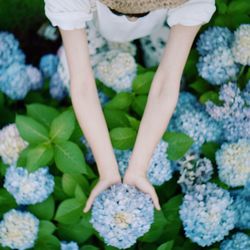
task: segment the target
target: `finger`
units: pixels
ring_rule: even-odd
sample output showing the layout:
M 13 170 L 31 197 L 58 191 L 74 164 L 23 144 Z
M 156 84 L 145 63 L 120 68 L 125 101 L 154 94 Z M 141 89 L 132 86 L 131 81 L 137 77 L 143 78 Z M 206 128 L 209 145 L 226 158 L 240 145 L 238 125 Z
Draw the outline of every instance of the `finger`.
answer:
M 156 209 L 159 210 L 161 209 L 160 206 L 159 200 L 156 192 L 154 189 L 155 188 L 152 188 L 149 193 L 153 201 L 153 203 Z
M 98 186 L 97 187 L 93 189 L 87 201 L 84 210 L 83 208 L 83 212 L 87 213 L 90 209 L 94 200 L 99 193 Z

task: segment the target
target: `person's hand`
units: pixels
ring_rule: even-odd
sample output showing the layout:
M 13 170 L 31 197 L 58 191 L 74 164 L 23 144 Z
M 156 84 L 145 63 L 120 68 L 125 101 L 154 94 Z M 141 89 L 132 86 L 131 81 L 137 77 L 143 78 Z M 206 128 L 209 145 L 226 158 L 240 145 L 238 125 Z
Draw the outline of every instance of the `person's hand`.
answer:
M 101 192 L 105 190 L 109 187 L 114 184 L 120 183 L 121 181 L 121 177 L 118 175 L 113 175 L 113 176 L 102 178 L 99 179 L 99 180 L 95 186 L 92 190 L 87 201 L 85 206 L 83 210 L 83 212 L 87 213 L 90 209 L 95 199 Z
M 131 185 L 136 187 L 145 193 L 148 193 L 151 197 L 153 202 L 156 209 L 159 210 L 161 209 L 160 206 L 158 197 L 156 192 L 153 186 L 148 180 L 145 174 L 143 173 L 136 173 L 129 170 L 127 170 L 125 174 L 123 179 L 123 183 Z

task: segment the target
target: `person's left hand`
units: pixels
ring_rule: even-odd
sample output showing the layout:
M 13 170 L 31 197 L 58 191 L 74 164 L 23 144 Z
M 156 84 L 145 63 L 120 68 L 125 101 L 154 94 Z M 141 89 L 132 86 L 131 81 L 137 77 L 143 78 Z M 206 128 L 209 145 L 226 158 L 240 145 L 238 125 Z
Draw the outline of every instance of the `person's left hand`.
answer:
M 159 210 L 161 209 L 160 206 L 158 197 L 156 192 L 153 186 L 149 181 L 144 173 L 136 173 L 129 170 L 127 170 L 125 174 L 123 179 L 123 183 L 137 187 L 139 189 L 145 193 L 148 193 L 151 197 L 153 202 L 156 209 Z

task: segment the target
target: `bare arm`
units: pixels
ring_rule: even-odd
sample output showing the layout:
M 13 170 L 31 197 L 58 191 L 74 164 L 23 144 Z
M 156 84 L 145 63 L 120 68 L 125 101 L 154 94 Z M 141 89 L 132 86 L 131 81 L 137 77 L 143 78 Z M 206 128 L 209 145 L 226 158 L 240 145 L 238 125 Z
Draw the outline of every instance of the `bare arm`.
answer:
M 146 183 L 142 184 L 138 184 L 138 176 L 146 177 L 147 170 L 149 166 L 149 162 L 156 147 L 163 135 L 177 103 L 179 92 L 181 76 L 189 53 L 194 39 L 201 25 L 193 26 L 174 25 L 171 28 L 168 40 L 160 63 L 158 67 L 152 83 L 147 102 L 141 122 L 134 147 L 126 174 L 124 179 L 127 183 L 140 185 L 141 189 L 148 190 L 156 204 L 158 201 L 157 196 L 152 186 L 145 187 Z
M 59 28 L 62 38 L 65 50 L 70 73 L 70 88 L 72 104 L 79 124 L 91 148 L 96 161 L 100 177 L 101 185 L 100 183 L 93 189 L 86 206 L 87 206 L 86 212 L 89 209 L 96 195 L 113 183 L 120 182 L 120 177 L 117 162 L 113 150 L 108 130 L 99 99 L 90 61 L 87 38 L 86 33 L 84 29 L 64 30 Z

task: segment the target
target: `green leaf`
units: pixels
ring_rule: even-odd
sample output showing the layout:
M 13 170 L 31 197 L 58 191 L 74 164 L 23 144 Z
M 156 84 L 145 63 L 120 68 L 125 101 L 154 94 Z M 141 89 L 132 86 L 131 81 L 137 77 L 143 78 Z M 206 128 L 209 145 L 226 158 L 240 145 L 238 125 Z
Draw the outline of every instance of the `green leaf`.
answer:
M 52 194 L 49 198 L 44 201 L 43 202 L 28 206 L 28 210 L 41 220 L 50 220 L 53 218 L 55 209 L 55 204 Z
M 104 108 L 103 111 L 105 118 L 105 119 L 107 122 L 108 127 L 110 130 L 117 127 L 127 127 L 129 126 L 129 122 L 124 111 L 112 109 L 106 108 Z
M 0 215 L 1 215 L 9 210 L 13 208 L 16 208 L 17 206 L 16 202 L 15 201 L 15 200 L 9 192 L 8 194 L 8 191 L 3 188 L 1 188 L 0 191 Z
M 53 121 L 51 125 L 50 132 L 49 134 L 52 141 L 57 142 L 63 140 L 68 140 L 72 134 L 74 130 L 75 126 L 75 118 L 74 113 L 72 109 L 65 111 L 53 120 Z
M 54 177 L 55 183 L 55 185 L 53 194 L 55 198 L 55 200 L 60 201 L 61 201 L 68 198 L 66 194 L 64 192 L 62 186 L 62 182 L 61 180 L 62 178 L 58 176 L 56 176 Z
M 45 220 L 41 220 L 39 224 L 39 232 L 38 237 L 43 237 L 41 236 L 49 235 L 53 234 L 56 229 L 56 227 L 52 222 Z
M 166 220 L 162 211 L 160 210 L 161 211 L 154 210 L 154 220 L 153 224 L 152 224 L 150 229 L 144 236 L 140 237 L 140 240 L 144 242 L 154 242 L 158 239 L 159 239 L 163 232 L 164 232 L 164 228 L 166 224 Z
M 174 241 L 172 240 L 170 241 L 169 241 L 163 244 L 156 249 L 158 250 L 172 250 L 174 243 Z
M 56 165 L 60 171 L 61 170 L 64 173 L 75 174 L 84 173 L 82 174 L 87 174 L 86 165 L 83 154 L 81 150 L 78 145 L 72 142 L 68 141 L 65 142 L 55 143 L 55 161 Z
M 137 96 L 134 100 L 131 106 L 131 107 L 138 115 L 142 116 L 144 112 L 145 107 L 147 102 L 147 96 L 145 95 L 139 95 L 141 96 Z
M 92 245 L 85 245 L 81 247 L 80 250 L 99 250 L 101 249 Z
M 234 13 L 244 14 L 244 13 L 248 14 L 250 13 L 250 9 L 249 2 L 245 0 L 231 0 L 230 4 L 228 5 L 228 9 L 227 13 L 232 14 L 230 13 L 236 14 Z
M 162 207 L 162 209 L 166 219 L 166 226 L 164 232 L 166 235 L 167 236 L 166 239 L 169 240 L 175 239 L 178 235 L 182 225 L 181 221 L 179 217 L 179 208 L 182 202 L 183 196 L 184 195 L 180 194 L 173 197 L 165 203 Z
M 133 100 L 133 95 L 130 93 L 124 92 L 120 92 L 122 93 L 119 93 L 111 100 L 104 105 L 105 108 L 116 109 L 123 110 L 127 110 L 131 104 Z
M 137 77 L 133 80 L 132 87 L 133 92 L 135 92 L 137 94 L 148 94 L 150 89 L 151 84 L 154 77 L 155 72 L 149 71 L 146 72 L 142 74 L 137 75 Z
M 142 64 L 137 63 L 137 74 L 141 74 L 146 72 L 149 70 L 141 65 Z
M 85 204 L 87 200 L 87 198 L 83 190 L 80 185 L 77 185 L 75 189 L 75 197 L 78 201 L 83 203 Z
M 83 212 L 82 213 L 83 206 L 84 204 L 76 199 L 74 198 L 70 198 L 72 199 L 67 199 L 61 202 L 56 212 L 55 218 L 54 219 L 59 222 L 66 224 L 74 224 L 78 222 Z
M 183 133 L 173 132 L 165 132 L 164 136 L 163 134 L 163 138 L 167 143 L 168 141 L 168 146 L 167 153 L 168 159 L 173 160 L 177 160 L 184 156 L 185 154 L 189 149 L 193 143 L 194 142 L 192 138 L 187 135 Z
M 88 181 L 83 175 L 77 174 L 63 174 L 62 179 L 62 187 L 64 192 L 68 195 L 73 197 L 75 194 L 75 190 L 78 185 L 87 192 L 89 192 L 89 185 Z
M 38 103 L 32 103 L 34 104 L 30 104 L 26 105 L 28 117 L 29 116 L 33 118 L 47 127 L 50 127 L 52 121 L 55 117 L 59 115 L 59 112 L 54 108 L 53 107 Z
M 219 105 L 223 103 L 220 99 L 219 101 L 219 94 L 217 92 L 211 91 L 207 91 L 209 92 L 206 92 L 202 95 L 200 96 L 199 101 L 203 104 L 204 104 L 209 100 Z
M 138 131 L 140 125 L 140 121 L 135 118 L 134 117 L 129 115 L 130 114 L 126 114 L 126 116 L 129 122 L 131 127 L 135 130 Z
M 44 235 L 40 237 L 39 237 L 36 242 L 34 248 L 34 250 L 59 250 L 61 249 L 60 244 L 60 242 L 55 236 L 51 235 Z
M 37 170 L 38 168 L 42 166 L 46 166 L 52 161 L 54 154 L 54 150 L 52 146 L 51 145 L 45 146 L 47 145 L 39 145 L 29 150 L 27 154 L 27 160 L 26 167 L 30 172 L 33 171 Z
M 110 135 L 113 147 L 118 149 L 125 150 L 133 147 L 136 137 L 136 131 L 131 128 L 127 127 L 128 128 L 116 128 L 112 130 L 111 129 Z
M 49 140 L 47 128 L 42 125 L 32 118 L 21 115 L 16 115 L 16 119 L 15 121 L 19 132 L 22 138 L 27 141 L 31 144 L 35 144 L 35 145 L 43 143 L 48 141 Z
M 32 145 L 28 145 L 27 147 L 22 150 L 19 154 L 18 159 L 16 165 L 19 166 L 26 166 L 27 162 L 27 157 L 28 153 L 33 147 Z
M 83 217 L 78 223 L 75 223 L 71 225 L 63 224 L 60 223 L 58 226 L 58 232 L 60 237 L 66 240 L 71 240 L 75 241 L 79 244 L 82 244 L 92 236 L 94 232 L 93 228 L 89 221 L 90 219 L 90 214 L 83 214 L 84 219 Z
M 210 85 L 205 81 L 202 79 L 200 79 L 196 81 L 189 85 L 191 88 L 195 90 L 198 94 L 202 94 L 210 90 L 211 90 L 211 85 Z
M 213 162 L 215 162 L 215 155 L 216 151 L 220 148 L 220 145 L 218 143 L 214 142 L 208 142 L 204 143 L 201 147 L 201 151 L 204 155 L 206 157 L 212 161 Z

